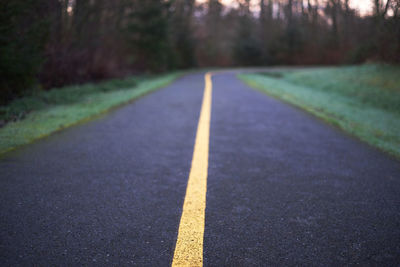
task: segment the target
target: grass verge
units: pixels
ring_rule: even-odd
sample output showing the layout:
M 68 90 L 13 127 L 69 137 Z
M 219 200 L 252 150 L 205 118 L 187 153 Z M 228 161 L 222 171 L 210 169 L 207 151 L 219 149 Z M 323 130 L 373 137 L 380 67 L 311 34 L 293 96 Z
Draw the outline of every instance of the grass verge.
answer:
M 0 117 L 3 121 L 10 120 L 4 127 L 0 128 L 0 155 L 19 146 L 30 143 L 33 141 L 70 126 L 89 119 L 95 116 L 106 112 L 111 109 L 129 102 L 152 91 L 165 86 L 173 81 L 182 74 L 177 72 L 175 73 L 156 76 L 130 78 L 122 80 L 113 80 L 97 84 L 89 84 L 77 86 L 72 86 L 34 94 L 17 100 L 5 107 L 0 107 Z
M 400 67 L 384 65 L 364 65 L 362 66 L 338 67 L 291 71 L 284 71 L 280 73 L 271 75 L 267 73 L 243 74 L 237 76 L 249 85 L 267 94 L 302 108 L 370 144 L 400 158 Z

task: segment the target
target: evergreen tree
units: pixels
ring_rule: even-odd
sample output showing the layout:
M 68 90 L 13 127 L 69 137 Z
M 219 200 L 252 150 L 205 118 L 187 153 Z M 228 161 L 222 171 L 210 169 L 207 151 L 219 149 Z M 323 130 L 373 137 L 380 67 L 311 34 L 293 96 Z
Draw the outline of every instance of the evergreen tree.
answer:
M 174 51 L 173 57 L 171 59 L 173 65 L 179 68 L 187 68 L 192 67 L 196 65 L 195 58 L 195 43 L 194 34 L 193 17 L 195 6 L 195 0 L 176 0 L 171 4 L 169 25 L 171 45 Z
M 44 48 L 49 29 L 48 19 L 44 19 L 46 14 L 47 8 L 46 2 L 42 0 L 14 0 L 12 1 L 0 1 L 0 97 L 0 104 L 4 104 L 32 87 L 36 82 L 37 75 L 44 60 L 43 55 Z
M 132 11 L 129 16 L 129 20 L 126 33 L 130 44 L 134 51 L 136 66 L 148 71 L 162 71 L 168 69 L 169 65 L 169 61 L 172 54 L 168 36 L 168 13 L 169 3 L 161 0 L 154 0 L 152 1 L 138 1 L 133 3 L 132 7 Z

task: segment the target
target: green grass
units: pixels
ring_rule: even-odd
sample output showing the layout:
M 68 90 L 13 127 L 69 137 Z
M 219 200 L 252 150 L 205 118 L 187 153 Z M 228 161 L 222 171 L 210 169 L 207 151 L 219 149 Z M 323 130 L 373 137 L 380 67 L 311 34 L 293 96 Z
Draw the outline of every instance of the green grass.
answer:
M 378 65 L 365 65 L 361 66 L 337 67 L 284 71 L 273 75 L 266 73 L 242 74 L 238 77 L 248 84 L 270 95 L 302 108 L 321 118 L 339 127 L 366 142 L 400 158 L 400 66 Z
M 177 72 L 175 73 L 157 76 L 139 77 L 135 77 L 122 80 L 112 80 L 97 84 L 89 84 L 77 86 L 72 86 L 38 93 L 16 100 L 9 105 L 0 108 L 0 119 L 8 122 L 4 127 L 0 128 L 0 154 L 22 145 L 29 143 L 36 139 L 40 138 L 67 127 L 91 118 L 95 116 L 103 113 L 113 108 L 129 102 L 143 95 L 169 84 L 181 75 Z

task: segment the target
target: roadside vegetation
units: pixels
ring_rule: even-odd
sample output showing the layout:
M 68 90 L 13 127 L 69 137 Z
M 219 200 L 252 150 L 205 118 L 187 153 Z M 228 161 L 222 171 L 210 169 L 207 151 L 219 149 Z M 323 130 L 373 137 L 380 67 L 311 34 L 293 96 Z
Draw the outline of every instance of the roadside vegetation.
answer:
M 285 101 L 302 108 L 368 143 L 400 158 L 400 66 L 371 64 L 372 65 L 340 67 L 335 67 L 264 73 L 240 74 L 239 78 L 251 86 L 256 88 L 269 95 Z
M 23 95 L 37 86 L 48 89 L 87 82 L 96 82 L 138 73 L 155 73 L 194 68 L 286 65 L 345 64 L 356 64 L 368 61 L 378 61 L 394 63 L 400 63 L 400 2 L 396 0 L 370 0 L 360 1 L 338 0 L 233 0 L 229 1 L 213 0 L 154 0 L 150 1 L 138 0 L 16 0 L 8 1 L 2 0 L 0 6 L 0 105 L 4 105 Z M 368 12 L 358 10 L 369 5 Z
M 0 2 L 0 152 L 42 136 L 108 109 L 162 85 L 177 75 L 158 76 L 156 80 L 131 79 L 104 81 L 135 75 L 170 73 L 177 70 L 253 66 L 358 64 L 368 62 L 400 63 L 400 2 L 396 0 L 372 0 L 368 12 L 362 11 L 362 4 L 346 0 L 307 1 L 303 0 L 237 0 L 233 1 L 209 0 L 154 0 L 150 1 L 136 0 L 14 0 Z M 351 87 L 352 81 L 333 72 L 327 76 L 342 77 L 344 86 L 332 89 L 326 81 L 310 74 L 286 74 L 280 79 L 257 76 L 261 84 L 282 82 L 320 92 L 319 88 L 333 90 L 337 96 L 349 98 L 362 94 L 355 99 L 365 105 L 388 112 L 398 103 L 396 99 L 386 96 L 392 94 L 374 90 L 386 81 L 385 75 L 393 75 L 388 68 L 375 76 L 379 83 L 357 93 L 358 87 Z M 73 86 L 85 83 L 94 83 L 89 85 Z
M 8 105 L 0 107 L 0 121 L 2 125 L 0 129 L 0 154 L 10 150 L 18 146 L 32 142 L 34 140 L 52 133 L 105 112 L 113 108 L 129 102 L 143 95 L 159 88 L 165 86 L 180 76 L 179 72 L 155 76 L 150 76 L 132 77 L 124 79 L 117 79 L 95 84 L 89 84 L 65 87 L 48 91 L 44 91 L 34 92 L 24 97 L 15 100 Z

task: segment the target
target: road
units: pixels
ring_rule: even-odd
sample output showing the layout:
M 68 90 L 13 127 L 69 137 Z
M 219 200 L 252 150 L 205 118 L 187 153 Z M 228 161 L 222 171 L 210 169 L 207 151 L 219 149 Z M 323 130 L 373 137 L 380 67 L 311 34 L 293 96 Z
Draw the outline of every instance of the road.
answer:
M 212 78 L 211 120 L 202 122 L 210 127 L 200 130 L 199 115 L 208 106 L 203 103 L 204 73 L 186 75 L 169 86 L 99 118 L 52 135 L 7 154 L 0 159 L 0 262 L 2 266 L 107 266 L 111 265 L 170 266 L 178 253 L 175 249 L 177 241 L 189 236 L 191 229 L 200 228 L 202 239 L 193 246 L 183 245 L 184 252 L 201 251 L 203 266 L 255 266 L 308 265 L 317 266 L 358 265 L 375 265 L 396 266 L 400 265 L 400 162 L 302 111 L 247 87 L 231 73 L 216 73 Z M 206 186 L 191 198 L 187 180 L 194 170 L 196 149 L 202 150 L 199 161 L 206 161 Z M 186 211 L 188 198 L 205 217 L 193 227 L 184 228 L 184 216 L 191 223 L 192 213 Z M 209 132 L 209 138 L 199 137 L 201 131 Z M 205 197 L 205 204 L 199 199 L 202 193 Z M 209 145 L 207 152 L 200 148 Z

